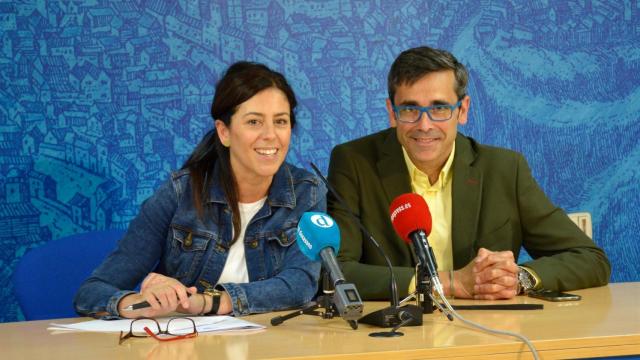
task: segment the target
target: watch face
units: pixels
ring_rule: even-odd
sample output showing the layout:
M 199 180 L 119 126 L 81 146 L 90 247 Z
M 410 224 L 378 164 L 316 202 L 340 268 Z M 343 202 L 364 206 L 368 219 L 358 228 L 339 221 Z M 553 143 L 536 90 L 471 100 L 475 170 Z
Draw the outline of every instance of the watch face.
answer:
M 521 269 L 520 270 L 518 274 L 518 279 L 520 282 L 524 290 L 528 290 L 532 288 L 533 288 L 533 281 L 530 274 L 525 270 Z

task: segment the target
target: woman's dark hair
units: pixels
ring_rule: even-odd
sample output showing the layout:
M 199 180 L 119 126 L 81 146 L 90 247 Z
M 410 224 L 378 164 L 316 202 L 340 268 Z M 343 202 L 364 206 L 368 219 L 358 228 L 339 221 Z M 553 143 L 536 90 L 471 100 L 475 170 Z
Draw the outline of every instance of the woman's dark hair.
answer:
M 241 104 L 263 90 L 274 87 L 282 91 L 287 98 L 290 106 L 290 121 L 292 128 L 295 124 L 294 110 L 297 104 L 294 92 L 282 74 L 272 70 L 262 64 L 242 61 L 231 65 L 217 84 L 211 108 L 211 114 L 213 121 L 221 119 L 228 128 L 231 124 L 231 118 Z M 214 127 L 202 139 L 182 167 L 190 171 L 192 191 L 194 204 L 199 217 L 203 219 L 205 212 L 205 204 L 208 200 L 215 164 L 218 163 L 220 179 L 226 199 L 232 211 L 232 220 L 234 232 L 233 243 L 240 234 L 240 219 L 238 203 L 238 189 L 235 177 L 231 168 L 229 149 L 222 144 Z

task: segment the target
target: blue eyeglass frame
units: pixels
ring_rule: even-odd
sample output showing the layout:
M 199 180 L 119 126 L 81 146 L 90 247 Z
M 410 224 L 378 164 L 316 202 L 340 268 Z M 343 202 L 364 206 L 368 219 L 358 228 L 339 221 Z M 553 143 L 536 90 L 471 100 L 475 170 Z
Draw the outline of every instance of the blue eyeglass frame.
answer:
M 447 121 L 451 119 L 453 115 L 453 111 L 461 106 L 463 100 L 459 100 L 458 102 L 452 105 L 440 104 L 429 106 L 423 107 L 412 105 L 402 105 L 398 106 L 394 105 L 392 107 L 396 116 L 396 120 L 403 123 L 415 123 L 419 121 L 422 117 L 423 113 L 426 113 L 429 119 L 434 122 L 442 122 Z M 428 111 L 435 108 L 449 108 L 451 111 L 451 116 L 446 119 L 433 119 Z M 399 111 L 401 110 L 419 110 L 420 113 L 416 120 L 412 121 L 406 121 L 400 120 Z

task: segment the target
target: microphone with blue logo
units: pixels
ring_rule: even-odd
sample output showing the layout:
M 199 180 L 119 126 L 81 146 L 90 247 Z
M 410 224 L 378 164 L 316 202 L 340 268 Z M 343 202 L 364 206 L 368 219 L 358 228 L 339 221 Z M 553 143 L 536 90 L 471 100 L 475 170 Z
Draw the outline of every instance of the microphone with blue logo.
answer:
M 335 220 L 325 213 L 317 212 L 305 212 L 300 219 L 296 234 L 296 242 L 301 252 L 312 261 L 321 261 L 324 269 L 323 278 L 323 295 L 318 296 L 316 300 L 291 313 L 271 318 L 271 325 L 276 326 L 287 320 L 302 314 L 319 316 L 326 319 L 331 319 L 337 314 L 349 323 L 354 331 L 358 326 L 358 321 L 362 316 L 364 306 L 360 296 L 354 284 L 346 282 L 345 278 L 337 262 L 336 255 L 340 247 L 340 231 Z M 323 307 L 324 311 L 316 310 Z
M 336 255 L 340 247 L 340 230 L 333 218 L 324 213 L 318 212 L 306 212 L 302 216 L 299 222 L 297 230 L 297 243 L 302 253 L 308 258 L 314 261 L 321 260 L 324 268 L 335 290 L 333 294 L 333 302 L 340 316 L 347 321 L 357 320 L 362 316 L 363 308 L 363 304 L 358 292 L 354 284 L 346 282 L 345 278 L 337 262 Z

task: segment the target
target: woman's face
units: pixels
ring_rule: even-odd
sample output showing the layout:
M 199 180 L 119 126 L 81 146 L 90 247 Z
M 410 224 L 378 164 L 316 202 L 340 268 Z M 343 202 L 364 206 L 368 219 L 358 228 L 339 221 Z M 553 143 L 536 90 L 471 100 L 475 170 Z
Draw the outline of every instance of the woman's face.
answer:
M 291 112 L 290 105 L 284 93 L 275 87 L 271 87 L 260 92 L 238 106 L 237 110 L 231 118 L 230 126 L 226 126 L 221 120 L 216 120 L 215 124 L 220 139 L 230 150 L 230 161 L 233 172 L 239 185 L 255 183 L 261 181 L 270 181 L 285 159 L 290 142 L 291 132 Z

